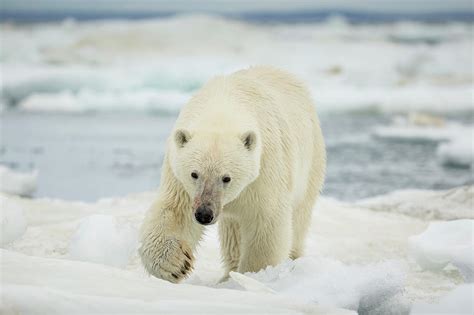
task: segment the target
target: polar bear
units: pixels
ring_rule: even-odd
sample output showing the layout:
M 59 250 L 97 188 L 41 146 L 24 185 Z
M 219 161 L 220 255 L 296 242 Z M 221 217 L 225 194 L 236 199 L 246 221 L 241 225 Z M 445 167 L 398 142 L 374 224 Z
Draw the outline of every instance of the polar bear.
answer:
M 139 251 L 144 268 L 153 276 L 177 283 L 191 273 L 194 260 L 193 251 L 199 242 L 205 226 L 218 222 L 222 258 L 225 270 L 223 281 L 231 271 L 255 272 L 269 265 L 275 265 L 289 257 L 294 259 L 302 255 L 305 239 L 311 220 L 312 209 L 323 185 L 325 175 L 326 159 L 325 146 L 315 107 L 307 90 L 302 83 L 286 72 L 268 66 L 258 66 L 236 72 L 230 75 L 216 77 L 206 84 L 181 111 L 168 142 L 164 160 L 158 197 L 145 217 L 141 232 L 141 246 Z

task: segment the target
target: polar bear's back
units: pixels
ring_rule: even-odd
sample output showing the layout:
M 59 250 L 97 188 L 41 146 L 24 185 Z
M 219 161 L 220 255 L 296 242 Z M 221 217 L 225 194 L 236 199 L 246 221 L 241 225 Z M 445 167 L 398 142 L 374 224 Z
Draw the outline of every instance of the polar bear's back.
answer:
M 299 203 L 308 189 L 308 184 L 312 181 L 317 181 L 312 183 L 321 189 L 324 178 L 326 154 L 324 142 L 315 106 L 308 90 L 305 85 L 291 74 L 275 68 L 266 66 L 259 66 L 236 72 L 230 76 L 235 86 L 244 96 L 248 95 L 241 104 L 249 111 L 254 113 L 257 118 L 264 143 L 264 149 L 263 158 L 269 160 L 268 167 L 274 168 L 268 172 L 285 172 L 286 184 L 294 194 L 292 199 L 295 204 Z
M 315 127 L 319 128 L 315 107 L 308 90 L 305 85 L 291 74 L 282 70 L 267 66 L 259 66 L 236 72 L 230 76 L 231 84 L 235 86 L 235 90 L 240 91 L 241 99 L 240 106 L 245 106 L 247 110 L 255 113 L 261 124 L 267 125 L 270 123 L 275 123 L 280 124 L 279 129 L 288 128 L 285 132 L 290 136 L 304 136 L 305 133 Z

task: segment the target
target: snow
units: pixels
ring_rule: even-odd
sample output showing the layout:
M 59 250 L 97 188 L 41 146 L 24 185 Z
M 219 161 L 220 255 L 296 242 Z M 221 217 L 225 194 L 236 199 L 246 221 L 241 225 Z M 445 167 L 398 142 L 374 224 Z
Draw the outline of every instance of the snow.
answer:
M 424 269 L 438 271 L 444 268 L 450 263 L 459 269 L 466 281 L 470 282 L 474 282 L 474 220 L 453 220 L 455 221 L 438 222 L 434 222 L 429 225 L 428 229 L 419 235 L 410 238 L 410 250 L 412 255 L 420 266 Z
M 142 193 L 120 198 L 109 198 L 92 203 L 74 202 L 51 199 L 30 199 L 7 195 L 3 197 L 22 208 L 29 226 L 23 235 L 5 246 L 2 252 L 2 293 L 5 309 L 25 313 L 109 313 L 114 311 L 149 313 L 189 313 L 195 310 L 207 314 L 234 313 L 281 313 L 344 314 L 343 308 L 365 314 L 390 314 L 402 310 L 408 312 L 412 303 L 435 303 L 442 296 L 465 282 L 461 272 L 456 268 L 447 268 L 436 271 L 424 271 L 411 259 L 410 237 L 421 234 L 431 224 L 432 214 L 428 211 L 422 211 L 415 216 L 408 216 L 398 211 L 393 199 L 397 194 L 373 202 L 371 208 L 358 203 L 346 203 L 322 197 L 315 208 L 305 256 L 295 261 L 287 261 L 254 274 L 232 274 L 228 282 L 217 284 L 222 275 L 217 230 L 216 226 L 210 226 L 195 253 L 196 263 L 194 273 L 181 284 L 175 285 L 146 275 L 135 252 L 124 260 L 120 260 L 130 247 L 116 247 L 109 256 L 115 257 L 109 261 L 98 254 L 119 239 L 126 241 L 132 239 L 156 193 Z M 449 191 L 419 191 L 413 195 L 414 203 L 424 204 L 426 210 L 436 206 L 439 201 L 448 198 L 447 208 L 451 202 L 466 205 L 471 202 L 473 187 L 463 187 Z M 94 262 L 72 260 L 72 244 L 82 243 L 79 251 L 84 259 L 89 250 L 100 258 Z M 408 203 L 410 198 L 400 192 L 400 203 Z M 125 227 L 133 232 L 123 237 L 120 231 Z
M 438 158 L 443 165 L 459 167 L 463 167 L 470 168 L 474 163 L 474 134 L 471 132 L 467 132 L 464 136 L 453 139 L 447 143 L 443 143 L 438 147 L 437 154 Z
M 19 238 L 23 235 L 27 228 L 27 223 L 22 207 L 17 203 L 15 201 L 0 195 L 0 214 L 1 224 L 0 245 L 4 245 L 10 243 Z
M 0 191 L 6 193 L 17 195 L 26 196 L 32 196 L 36 189 L 36 186 L 38 174 L 37 170 L 31 173 L 20 173 L 13 170 L 5 166 L 0 165 Z
M 458 315 L 463 314 L 468 314 L 470 315 L 474 313 L 474 284 L 466 284 L 458 287 L 450 292 L 439 301 L 439 303 L 432 304 L 426 303 L 416 303 L 412 309 L 411 315 L 438 314 L 454 314 Z
M 70 257 L 77 260 L 93 262 L 120 267 L 126 266 L 132 254 L 136 250 L 137 246 L 138 232 L 126 225 L 119 225 L 115 217 L 108 215 L 94 215 L 83 218 L 77 230 L 73 236 L 69 248 Z

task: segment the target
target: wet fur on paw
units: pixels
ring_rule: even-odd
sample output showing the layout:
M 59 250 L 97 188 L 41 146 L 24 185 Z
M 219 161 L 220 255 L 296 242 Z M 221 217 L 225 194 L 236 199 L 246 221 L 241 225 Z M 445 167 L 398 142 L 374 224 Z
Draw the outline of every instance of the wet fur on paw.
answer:
M 148 273 L 158 278 L 172 282 L 177 283 L 189 276 L 193 269 L 194 259 L 190 247 L 183 241 L 172 238 L 163 241 L 155 240 L 155 242 L 148 242 L 142 245 L 139 251 L 143 264 Z

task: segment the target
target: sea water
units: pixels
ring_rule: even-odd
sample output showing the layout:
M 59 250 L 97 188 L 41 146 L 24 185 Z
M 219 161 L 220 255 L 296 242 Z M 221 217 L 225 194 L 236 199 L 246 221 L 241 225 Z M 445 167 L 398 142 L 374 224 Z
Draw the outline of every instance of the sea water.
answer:
M 125 195 L 131 193 L 157 189 L 160 179 L 160 171 L 167 139 L 177 115 L 148 114 L 144 113 L 57 114 L 7 112 L 2 115 L 2 144 L 0 152 L 0 163 L 20 171 L 39 170 L 37 196 L 92 201 L 102 197 Z M 377 126 L 391 123 L 391 115 L 367 112 L 352 113 L 322 114 L 320 118 L 328 152 L 327 180 L 322 194 L 344 200 L 352 200 L 407 188 L 441 189 L 474 183 L 470 168 L 447 166 L 439 162 L 436 153 L 439 143 L 434 141 L 385 139 L 372 136 L 372 131 Z M 456 119 L 462 123 L 465 115 Z

